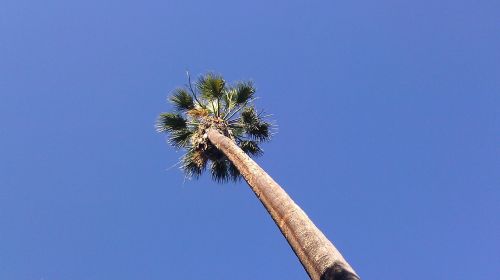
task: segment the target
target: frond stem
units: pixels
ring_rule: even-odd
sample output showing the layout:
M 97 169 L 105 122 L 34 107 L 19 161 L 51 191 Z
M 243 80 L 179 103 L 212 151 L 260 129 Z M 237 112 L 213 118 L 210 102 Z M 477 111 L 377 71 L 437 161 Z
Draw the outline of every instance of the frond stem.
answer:
M 235 111 L 234 110 L 228 118 L 227 115 L 229 115 L 229 111 L 224 118 L 225 120 L 229 120 L 238 112 L 243 108 L 247 106 L 246 105 L 250 102 L 254 102 L 252 101 L 256 99 L 252 99 L 247 101 L 242 105 L 240 105 Z
M 220 97 L 218 97 L 217 100 L 217 117 L 220 117 Z
M 204 108 L 204 107 L 200 101 L 198 99 L 195 92 L 192 87 L 192 84 L 190 75 L 188 71 L 186 71 L 186 72 L 188 79 L 188 87 L 193 97 L 200 107 Z

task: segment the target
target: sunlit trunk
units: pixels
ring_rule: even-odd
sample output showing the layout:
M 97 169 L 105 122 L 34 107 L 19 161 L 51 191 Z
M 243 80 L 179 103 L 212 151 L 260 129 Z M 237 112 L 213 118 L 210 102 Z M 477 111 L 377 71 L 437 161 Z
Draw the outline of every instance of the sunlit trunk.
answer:
M 359 278 L 337 249 L 333 245 L 314 224 L 305 213 L 269 175 L 256 163 L 239 148 L 234 141 L 224 136 L 215 129 L 210 129 L 207 133 L 210 141 L 230 159 L 240 172 L 253 191 L 268 211 L 304 267 L 312 280 L 344 280 L 351 279 L 355 280 Z

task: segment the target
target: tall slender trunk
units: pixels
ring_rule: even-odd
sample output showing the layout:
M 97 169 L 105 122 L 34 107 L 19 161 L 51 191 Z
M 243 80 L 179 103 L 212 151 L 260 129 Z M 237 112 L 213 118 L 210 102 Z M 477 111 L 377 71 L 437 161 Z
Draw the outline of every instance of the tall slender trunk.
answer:
M 239 148 L 234 141 L 226 137 L 214 129 L 209 129 L 207 133 L 208 139 L 232 161 L 261 202 L 269 213 L 297 256 L 311 279 L 316 280 L 359 280 L 358 276 L 334 246 L 314 224 L 305 213 L 269 175 L 256 163 Z

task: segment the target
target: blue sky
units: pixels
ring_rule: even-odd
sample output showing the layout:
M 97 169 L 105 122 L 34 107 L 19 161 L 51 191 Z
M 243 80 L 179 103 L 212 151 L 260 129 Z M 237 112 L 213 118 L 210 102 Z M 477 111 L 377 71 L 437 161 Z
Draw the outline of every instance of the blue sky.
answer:
M 185 69 L 196 75 L 209 71 L 221 72 L 229 81 L 252 79 L 258 88 L 258 106 L 272 114 L 280 129 L 272 142 L 264 146 L 266 154 L 257 160 L 287 191 L 342 252 L 363 279 L 495 279 L 500 273 L 500 173 L 499 124 L 500 86 L 500 2 L 496 1 L 153 1 L 49 1 L 2 0 L 0 10 L 0 279 L 18 280 L 193 279 L 306 279 L 306 274 L 265 210 L 244 183 L 219 185 L 204 177 L 198 181 L 188 181 L 174 165 L 182 154 L 166 145 L 164 136 L 155 133 L 153 124 L 158 113 L 172 109 L 166 101 L 169 91 L 185 82 Z

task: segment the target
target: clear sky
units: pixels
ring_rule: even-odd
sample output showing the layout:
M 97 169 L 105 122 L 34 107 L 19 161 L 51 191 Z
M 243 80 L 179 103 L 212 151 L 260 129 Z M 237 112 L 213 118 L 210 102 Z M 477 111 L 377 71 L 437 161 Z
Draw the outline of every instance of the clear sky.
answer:
M 244 183 L 219 185 L 204 177 L 198 181 L 188 181 L 174 165 L 180 156 L 153 127 L 158 113 L 172 109 L 166 101 L 169 91 L 186 82 L 185 69 L 195 76 L 211 70 L 223 74 L 228 81 L 250 79 L 256 82 L 259 107 L 272 114 L 280 129 L 272 142 L 264 146 L 266 154 L 257 161 L 276 179 L 334 243 L 363 279 L 496 279 L 500 273 L 500 4 L 498 0 L 412 1 L 109 1 L 97 0 L 59 1 L 1 0 L 0 5 L 0 280 L 258 279 L 306 279 L 304 270 L 262 206 Z

